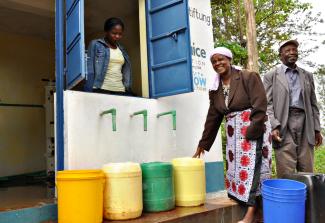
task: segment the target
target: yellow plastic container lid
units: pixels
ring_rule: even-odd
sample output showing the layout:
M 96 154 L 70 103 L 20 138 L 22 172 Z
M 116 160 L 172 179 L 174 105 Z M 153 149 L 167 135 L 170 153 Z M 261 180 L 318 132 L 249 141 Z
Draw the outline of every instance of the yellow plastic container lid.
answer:
M 180 158 L 176 158 L 172 160 L 172 164 L 175 166 L 202 166 L 204 165 L 204 161 L 202 159 L 196 158 L 186 157 L 182 157 Z
M 64 170 L 62 171 L 58 171 L 57 174 L 57 179 L 58 181 L 63 180 L 80 180 L 97 179 L 104 178 L 105 176 L 102 170 Z
M 141 168 L 139 163 L 127 162 L 123 162 L 125 163 L 111 163 L 103 165 L 102 170 L 107 174 L 111 174 L 128 173 L 137 173 L 141 172 Z

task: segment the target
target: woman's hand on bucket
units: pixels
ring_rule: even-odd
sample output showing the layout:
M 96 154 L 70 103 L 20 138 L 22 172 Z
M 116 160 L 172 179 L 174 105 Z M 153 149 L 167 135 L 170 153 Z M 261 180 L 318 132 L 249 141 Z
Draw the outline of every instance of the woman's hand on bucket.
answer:
M 203 148 L 199 147 L 197 147 L 197 149 L 194 155 L 193 154 L 193 158 L 199 158 L 204 155 L 205 151 Z

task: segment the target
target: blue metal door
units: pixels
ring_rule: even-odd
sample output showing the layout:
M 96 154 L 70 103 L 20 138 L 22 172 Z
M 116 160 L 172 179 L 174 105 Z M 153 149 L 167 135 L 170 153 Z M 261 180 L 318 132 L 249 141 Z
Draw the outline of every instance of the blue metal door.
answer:
M 66 88 L 70 89 L 80 82 L 80 81 L 84 79 L 86 74 L 85 67 L 85 60 L 84 21 L 84 0 L 66 0 Z
M 64 8 L 64 0 L 56 0 L 55 3 L 56 7 L 55 22 L 55 31 L 56 39 L 55 37 L 56 59 L 55 66 L 56 66 L 55 70 L 56 74 L 56 123 L 55 121 L 56 141 L 55 145 L 56 147 L 56 170 L 64 170 L 64 112 L 63 105 L 64 77 L 64 17 L 65 14 L 63 10 Z
M 189 25 L 188 8 L 188 4 L 187 0 L 147 0 L 146 5 L 147 9 L 147 29 L 148 37 L 147 39 L 148 45 L 150 96 L 154 98 L 189 92 L 193 91 L 191 54 Z

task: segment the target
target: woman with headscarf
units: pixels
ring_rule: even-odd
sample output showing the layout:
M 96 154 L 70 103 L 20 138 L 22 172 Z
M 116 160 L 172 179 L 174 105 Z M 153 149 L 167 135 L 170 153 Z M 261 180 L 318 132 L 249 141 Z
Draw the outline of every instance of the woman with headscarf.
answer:
M 118 95 L 132 95 L 131 87 L 132 83 L 132 78 L 131 65 L 128 54 L 119 42 L 122 38 L 124 30 L 124 24 L 121 19 L 112 17 L 106 20 L 104 26 L 105 36 L 104 38 L 92 40 L 88 48 L 87 71 L 87 79 L 85 87 L 85 91 L 91 91 L 99 93 L 104 93 Z
M 209 93 L 210 104 L 201 140 L 193 157 L 200 157 L 205 151 L 209 151 L 215 139 L 220 126 L 224 117 L 226 121 L 225 129 L 227 133 L 226 158 L 226 170 L 227 170 L 225 182 L 228 196 L 233 199 L 248 206 L 247 211 L 244 217 L 239 223 L 251 223 L 254 221 L 257 209 L 257 199 L 260 194 L 260 182 L 265 179 L 271 177 L 271 144 L 270 127 L 266 117 L 267 103 L 266 94 L 261 79 L 257 73 L 244 70 L 240 71 L 231 66 L 232 52 L 228 49 L 224 47 L 217 47 L 211 54 L 210 59 L 213 67 L 216 72 L 215 80 L 212 88 Z

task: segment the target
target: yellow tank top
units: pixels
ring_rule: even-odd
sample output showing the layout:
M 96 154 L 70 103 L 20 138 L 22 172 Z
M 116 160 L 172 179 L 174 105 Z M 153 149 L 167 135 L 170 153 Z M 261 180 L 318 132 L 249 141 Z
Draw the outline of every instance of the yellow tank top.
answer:
M 125 88 L 122 81 L 123 77 L 122 72 L 122 67 L 125 62 L 125 60 L 121 51 L 118 47 L 115 49 L 110 48 L 110 58 L 108 66 L 104 80 L 102 87 L 102 89 L 117 92 L 125 92 Z

